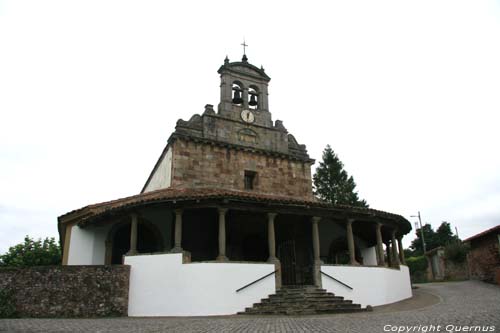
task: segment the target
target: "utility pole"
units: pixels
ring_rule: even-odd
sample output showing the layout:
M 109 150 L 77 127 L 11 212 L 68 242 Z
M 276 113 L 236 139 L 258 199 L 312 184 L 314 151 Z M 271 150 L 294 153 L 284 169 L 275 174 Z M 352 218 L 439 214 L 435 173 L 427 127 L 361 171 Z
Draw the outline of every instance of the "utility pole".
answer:
M 424 235 L 421 219 L 420 211 L 418 211 L 418 215 L 414 216 L 416 215 L 409 216 L 412 217 L 418 217 L 420 229 L 422 241 L 424 254 L 425 254 L 426 250 L 426 245 Z

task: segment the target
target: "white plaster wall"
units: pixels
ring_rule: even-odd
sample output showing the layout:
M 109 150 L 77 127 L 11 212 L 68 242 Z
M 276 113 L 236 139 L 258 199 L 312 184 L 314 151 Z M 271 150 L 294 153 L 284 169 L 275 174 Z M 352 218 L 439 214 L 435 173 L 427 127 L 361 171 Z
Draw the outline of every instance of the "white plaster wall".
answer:
M 363 248 L 361 250 L 361 255 L 363 259 L 363 265 L 377 265 L 376 251 L 376 247 L 374 245 L 373 247 Z
M 148 184 L 144 190 L 145 193 L 151 191 L 170 187 L 171 183 L 171 177 L 172 155 L 172 148 L 170 147 L 167 151 L 151 178 Z
M 412 297 L 412 293 L 408 266 L 401 265 L 399 270 L 382 267 L 328 266 L 322 266 L 321 270 L 327 274 L 345 283 L 353 288 L 353 291 L 322 274 L 322 284 L 323 288 L 337 295 L 351 300 L 355 303 L 359 303 L 363 307 L 368 305 L 375 306 L 392 303 L 408 298 Z
M 94 232 L 87 229 L 82 229 L 76 225 L 72 227 L 71 234 L 69 251 L 68 256 L 68 265 L 91 265 L 93 260 L 93 252 L 94 236 Z
M 198 263 L 182 264 L 182 254 L 160 254 L 156 255 L 125 256 L 125 265 L 131 265 L 128 316 L 180 316 L 221 315 L 234 314 L 248 307 L 275 292 L 275 277 L 272 275 L 237 293 L 237 289 L 274 271 L 274 264 L 218 263 Z
M 69 251 L 68 256 L 68 265 L 103 265 L 105 261 L 105 240 L 109 227 L 91 228 L 87 228 L 83 229 L 75 225 L 72 227 Z

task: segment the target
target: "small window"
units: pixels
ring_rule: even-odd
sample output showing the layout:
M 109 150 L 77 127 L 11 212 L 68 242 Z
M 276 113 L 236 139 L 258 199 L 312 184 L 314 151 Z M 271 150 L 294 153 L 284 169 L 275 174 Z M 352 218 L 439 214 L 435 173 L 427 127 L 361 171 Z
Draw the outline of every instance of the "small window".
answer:
M 244 176 L 244 187 L 246 190 L 250 190 L 254 189 L 255 185 L 255 181 L 257 173 L 253 171 L 245 171 Z

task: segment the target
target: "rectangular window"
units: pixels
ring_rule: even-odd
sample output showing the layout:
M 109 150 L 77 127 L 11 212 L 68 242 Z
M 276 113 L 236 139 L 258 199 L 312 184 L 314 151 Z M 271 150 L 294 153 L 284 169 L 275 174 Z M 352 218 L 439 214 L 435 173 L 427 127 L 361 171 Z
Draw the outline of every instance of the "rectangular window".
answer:
M 253 171 L 249 171 L 245 170 L 244 177 L 244 187 L 246 190 L 250 190 L 254 189 L 255 185 L 255 181 L 257 173 Z

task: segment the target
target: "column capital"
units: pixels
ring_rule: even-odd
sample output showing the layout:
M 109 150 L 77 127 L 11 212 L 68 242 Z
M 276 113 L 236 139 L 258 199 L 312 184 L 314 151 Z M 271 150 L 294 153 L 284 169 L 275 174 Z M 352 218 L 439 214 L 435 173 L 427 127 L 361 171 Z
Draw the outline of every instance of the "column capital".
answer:
M 382 228 L 383 224 L 380 222 L 376 222 L 376 227 L 378 228 Z
M 174 210 L 175 214 L 178 215 L 182 215 L 183 211 L 183 209 L 179 208 L 175 209 Z
M 275 213 L 274 213 L 270 212 L 272 213 L 267 213 L 268 219 L 274 220 L 277 215 L 279 214 Z
M 313 223 L 318 223 L 322 218 L 317 216 L 313 216 L 311 219 Z
M 218 208 L 217 209 L 219 214 L 223 214 L 225 215 L 229 209 L 227 208 L 220 207 Z
M 355 220 L 354 218 L 348 218 L 347 221 L 348 224 L 351 224 L 356 221 Z

